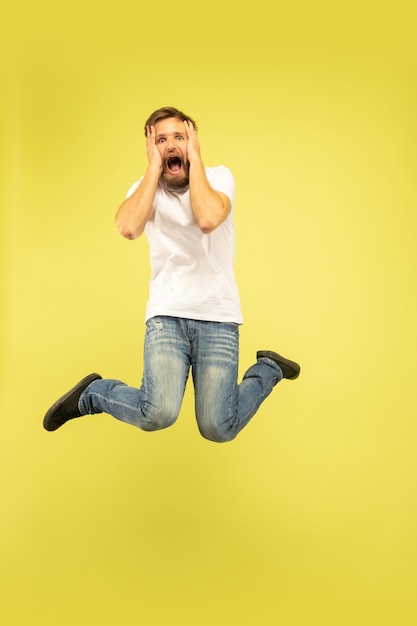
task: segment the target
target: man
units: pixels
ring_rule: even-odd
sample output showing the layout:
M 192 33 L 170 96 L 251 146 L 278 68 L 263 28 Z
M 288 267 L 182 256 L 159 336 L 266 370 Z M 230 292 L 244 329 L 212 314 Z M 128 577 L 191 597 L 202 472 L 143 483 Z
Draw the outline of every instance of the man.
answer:
M 116 224 L 121 234 L 128 239 L 136 239 L 145 231 L 149 242 L 151 262 L 150 294 L 146 310 L 146 329 L 144 351 L 144 371 L 141 387 L 137 389 L 117 380 L 103 379 L 97 374 L 88 375 L 53 405 L 44 416 L 44 428 L 49 431 L 55 430 L 71 419 L 84 415 L 104 412 L 146 431 L 158 430 L 172 425 L 178 417 L 190 368 L 194 382 L 196 419 L 202 436 L 216 442 L 231 441 L 246 426 L 263 401 L 282 378 L 295 379 L 300 373 L 299 365 L 271 351 L 258 351 L 256 363 L 247 370 L 241 383 L 237 384 L 239 325 L 243 322 L 233 267 L 235 246 L 233 218 L 235 189 L 232 173 L 224 166 L 210 168 L 203 166 L 195 121 L 177 109 L 167 106 L 152 113 L 145 125 L 148 166 L 144 176 L 132 186 L 116 215 Z

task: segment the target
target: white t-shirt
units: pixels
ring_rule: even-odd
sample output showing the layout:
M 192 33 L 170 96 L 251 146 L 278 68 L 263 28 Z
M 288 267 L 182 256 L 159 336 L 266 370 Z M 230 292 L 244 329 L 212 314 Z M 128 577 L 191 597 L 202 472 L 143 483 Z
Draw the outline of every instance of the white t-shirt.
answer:
M 208 181 L 211 187 L 226 194 L 231 200 L 231 210 L 226 220 L 210 234 L 204 234 L 198 227 L 191 208 L 189 188 L 181 192 L 168 191 L 159 184 L 154 198 L 152 215 L 144 228 L 150 247 L 151 273 L 150 292 L 146 310 L 146 320 L 157 315 L 162 315 L 209 321 L 243 323 L 238 291 L 233 268 L 235 252 L 235 235 L 233 219 L 235 192 L 234 178 L 230 170 L 223 166 L 205 168 Z M 128 190 L 127 198 L 136 190 L 142 178 Z

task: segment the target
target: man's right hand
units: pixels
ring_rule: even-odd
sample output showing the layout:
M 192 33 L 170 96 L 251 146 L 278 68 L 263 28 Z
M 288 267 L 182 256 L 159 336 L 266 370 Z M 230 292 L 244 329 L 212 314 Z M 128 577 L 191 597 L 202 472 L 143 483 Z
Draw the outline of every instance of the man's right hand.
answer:
M 147 153 L 149 164 L 152 167 L 159 168 L 157 169 L 162 170 L 163 163 L 161 154 L 156 145 L 155 132 L 155 128 L 152 124 L 152 126 L 147 126 L 146 145 Z

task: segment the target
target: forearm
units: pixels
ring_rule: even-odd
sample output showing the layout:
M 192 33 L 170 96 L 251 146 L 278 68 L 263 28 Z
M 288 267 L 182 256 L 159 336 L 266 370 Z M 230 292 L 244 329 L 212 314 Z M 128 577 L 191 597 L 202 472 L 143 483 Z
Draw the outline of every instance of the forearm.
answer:
M 191 206 L 196 220 L 201 230 L 205 233 L 209 233 L 216 229 L 228 216 L 231 207 L 229 198 L 225 194 L 218 192 L 212 188 L 208 182 L 204 166 L 201 159 L 197 159 L 190 164 L 190 171 L 189 175 L 190 183 L 190 196 Z
M 146 223 L 151 215 L 153 202 L 155 195 L 160 175 L 160 168 L 157 168 L 149 166 L 141 183 L 132 195 L 123 202 L 118 211 L 115 219 L 117 228 L 122 235 L 128 239 L 135 239 L 143 233 Z

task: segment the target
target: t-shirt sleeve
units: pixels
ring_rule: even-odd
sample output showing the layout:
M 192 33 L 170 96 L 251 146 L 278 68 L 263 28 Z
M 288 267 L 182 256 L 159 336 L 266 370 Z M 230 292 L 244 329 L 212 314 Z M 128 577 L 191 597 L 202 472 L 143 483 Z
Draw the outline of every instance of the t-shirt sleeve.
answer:
M 226 166 L 217 166 L 219 167 L 208 168 L 206 169 L 208 181 L 212 188 L 223 193 L 228 196 L 231 202 L 231 208 L 234 209 L 235 199 L 235 181 L 232 173 Z
M 140 179 L 133 184 L 131 186 L 128 191 L 126 195 L 126 199 L 128 199 L 136 190 L 139 186 L 143 179 L 143 175 Z

